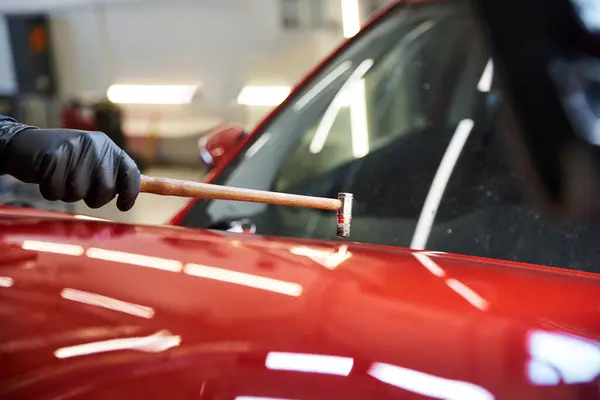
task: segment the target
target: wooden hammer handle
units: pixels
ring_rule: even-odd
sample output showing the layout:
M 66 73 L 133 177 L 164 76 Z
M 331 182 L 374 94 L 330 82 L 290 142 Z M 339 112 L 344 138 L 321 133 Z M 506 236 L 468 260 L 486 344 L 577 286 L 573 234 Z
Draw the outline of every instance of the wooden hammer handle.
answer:
M 232 200 L 236 201 L 264 203 L 287 206 L 294 206 L 336 211 L 342 207 L 341 201 L 337 199 L 288 194 L 274 192 L 240 188 L 173 179 L 169 178 L 155 178 L 142 175 L 140 187 L 141 192 L 167 196 L 190 197 L 208 199 Z

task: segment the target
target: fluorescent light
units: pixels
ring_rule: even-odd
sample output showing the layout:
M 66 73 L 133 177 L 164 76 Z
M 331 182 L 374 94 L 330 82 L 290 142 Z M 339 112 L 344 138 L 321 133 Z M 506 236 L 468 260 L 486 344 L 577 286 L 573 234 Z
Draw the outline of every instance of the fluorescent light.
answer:
M 239 105 L 256 106 L 277 106 L 287 98 L 291 91 L 291 87 L 281 86 L 245 86 L 238 95 L 237 101 Z
M 173 335 L 167 331 L 161 331 L 152 335 L 144 337 L 137 337 L 117 339 L 95 342 L 61 348 L 56 350 L 54 354 L 57 358 L 62 359 L 86 355 L 123 350 L 135 350 L 144 352 L 155 353 L 164 351 L 177 346 L 181 343 L 181 337 Z
M 418 371 L 389 364 L 381 363 L 374 363 L 368 372 L 369 375 L 380 381 L 399 388 L 431 398 L 449 400 L 461 400 L 465 399 L 476 400 L 492 400 L 495 398 L 492 393 L 480 386 L 469 382 L 448 379 Z
M 9 288 L 7 287 L 12 287 L 14 282 L 12 278 L 8 277 L 0 277 L 0 287 L 4 287 Z
M 41 241 L 25 240 L 21 246 L 23 249 L 28 250 L 58 254 L 71 255 L 76 256 L 80 256 L 84 254 L 84 248 L 80 246 L 60 243 L 46 242 Z
M 353 368 L 353 359 L 348 357 L 295 353 L 275 352 L 269 352 L 267 356 L 265 364 L 268 369 L 301 372 L 327 374 L 343 376 L 348 376 Z
M 183 271 L 189 275 L 204 278 L 260 289 L 290 296 L 297 297 L 301 295 L 303 290 L 302 286 L 296 283 L 288 282 L 230 270 L 220 268 L 194 264 L 187 264 Z
M 359 4 L 358 0 L 341 0 L 342 21 L 343 33 L 344 37 L 347 38 L 352 37 L 360 31 L 360 21 Z
M 126 85 L 116 84 L 109 87 L 107 91 L 107 97 L 112 103 L 123 104 L 161 104 L 165 105 L 172 104 L 189 104 L 192 100 L 197 89 L 198 85 Z
M 176 260 L 172 260 L 163 258 L 146 256 L 132 253 L 108 250 L 97 248 L 89 248 L 86 252 L 87 257 L 97 259 L 122 263 L 129 264 L 173 272 L 182 272 L 182 263 Z
M 69 288 L 65 288 L 61 293 L 61 297 L 65 299 L 85 304 L 104 308 L 125 313 L 136 316 L 148 319 L 152 319 L 155 313 L 153 308 L 140 305 L 119 300 L 110 297 Z

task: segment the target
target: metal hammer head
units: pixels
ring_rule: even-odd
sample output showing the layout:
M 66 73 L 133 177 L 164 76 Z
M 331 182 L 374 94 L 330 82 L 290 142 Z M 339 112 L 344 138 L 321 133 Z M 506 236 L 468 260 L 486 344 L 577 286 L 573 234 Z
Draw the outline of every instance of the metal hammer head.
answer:
M 339 193 L 338 198 L 341 202 L 341 208 L 337 212 L 337 238 L 347 238 L 350 236 L 352 215 L 353 194 L 349 193 Z

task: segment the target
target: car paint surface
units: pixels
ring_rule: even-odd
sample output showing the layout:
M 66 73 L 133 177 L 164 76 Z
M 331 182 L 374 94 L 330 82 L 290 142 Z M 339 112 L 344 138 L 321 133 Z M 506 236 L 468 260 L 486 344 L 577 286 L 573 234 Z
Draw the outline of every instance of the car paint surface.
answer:
M 352 243 L 285 239 L 211 231 L 129 225 L 77 219 L 45 212 L 34 215 L 4 207 L 0 216 L 0 398 L 38 399 L 139 398 L 259 399 L 404 398 L 482 399 L 587 399 L 600 397 L 600 277 L 596 275 L 458 256 Z

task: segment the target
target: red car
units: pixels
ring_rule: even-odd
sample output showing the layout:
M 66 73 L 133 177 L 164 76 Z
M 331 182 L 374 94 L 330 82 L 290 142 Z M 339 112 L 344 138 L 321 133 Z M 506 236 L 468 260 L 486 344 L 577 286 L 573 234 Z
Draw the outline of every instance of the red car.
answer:
M 216 183 L 332 197 L 342 190 L 355 193 L 352 240 L 364 243 L 328 240 L 335 234 L 335 218 L 327 212 L 222 201 L 193 202 L 173 221 L 184 227 L 132 226 L 39 211 L 4 208 L 0 212 L 0 399 L 229 399 L 234 400 L 291 399 L 600 399 L 600 275 L 597 268 L 597 234 L 588 228 L 546 225 L 528 208 L 498 146 L 494 124 L 487 119 L 499 98 L 494 86 L 489 58 L 460 2 L 394 3 L 307 77 L 275 112 L 215 164 L 207 179 Z

